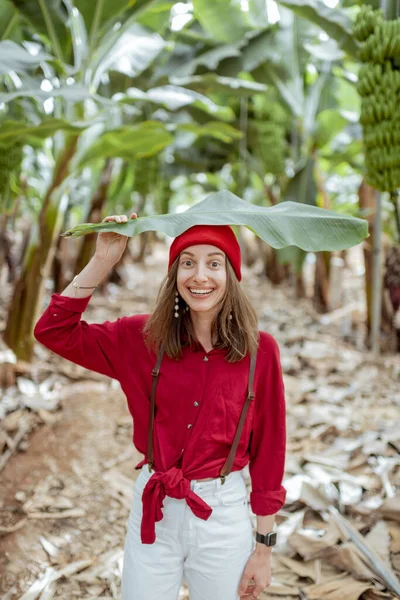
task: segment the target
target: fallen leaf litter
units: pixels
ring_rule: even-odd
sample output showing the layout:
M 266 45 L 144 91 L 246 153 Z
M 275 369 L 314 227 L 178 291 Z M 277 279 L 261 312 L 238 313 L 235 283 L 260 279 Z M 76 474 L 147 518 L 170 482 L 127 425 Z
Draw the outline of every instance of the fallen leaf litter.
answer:
M 288 442 L 285 481 L 288 501 L 277 517 L 278 544 L 272 555 L 272 584 L 261 596 L 287 600 L 389 600 L 400 595 L 400 430 L 399 426 L 400 380 L 400 357 L 386 354 L 375 361 L 371 355 L 340 338 L 340 314 L 330 320 L 314 312 L 307 300 L 297 301 L 288 288 L 273 288 L 257 275 L 257 264 L 247 270 L 242 284 L 253 302 L 260 318 L 260 328 L 273 334 L 279 342 L 286 389 Z M 0 552 L 1 591 L 3 600 L 44 600 L 54 598 L 119 599 L 125 530 L 135 477 L 132 465 L 139 456 L 131 445 L 131 420 L 124 409 L 118 384 L 61 360 L 38 346 L 35 365 L 19 365 L 14 384 L 5 391 L 0 402 L 0 468 L 5 476 L 4 493 L 0 495 L 0 534 L 8 550 Z M 46 455 L 41 479 L 32 484 L 18 479 L 18 463 L 35 450 L 37 431 L 58 429 L 60 436 L 68 402 L 81 396 L 79 407 L 84 416 L 86 395 L 117 403 L 112 430 L 104 430 L 104 454 L 91 456 L 92 472 L 86 473 L 81 447 L 65 446 L 66 471 L 59 468 L 61 459 Z M 165 269 L 166 253 L 161 246 L 155 254 L 146 258 L 146 268 L 134 264 L 127 267 L 128 285 L 124 290 L 110 284 L 107 297 L 93 296 L 85 319 L 97 322 L 125 314 L 149 312 Z M 24 548 L 25 564 L 15 558 L 14 547 Z M 187 600 L 187 589 L 184 581 L 178 600 Z M 349 302 L 359 308 L 353 285 Z M 94 504 L 100 508 L 97 515 L 90 509 Z M 4 353 L 9 365 L 13 358 Z

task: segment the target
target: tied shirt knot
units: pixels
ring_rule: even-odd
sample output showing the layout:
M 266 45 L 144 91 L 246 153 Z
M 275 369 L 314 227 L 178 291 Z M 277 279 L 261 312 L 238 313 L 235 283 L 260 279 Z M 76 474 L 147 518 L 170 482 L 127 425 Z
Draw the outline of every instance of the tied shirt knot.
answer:
M 190 480 L 184 477 L 182 469 L 175 466 L 164 472 L 155 472 L 147 482 L 143 491 L 142 499 L 143 513 L 141 525 L 141 541 L 145 544 L 153 544 L 156 538 L 155 531 L 155 524 L 163 518 L 162 508 L 165 496 L 177 499 L 185 499 L 188 505 L 194 514 L 201 519 L 206 520 L 210 517 L 212 510 L 210 506 L 201 498 L 190 489 Z

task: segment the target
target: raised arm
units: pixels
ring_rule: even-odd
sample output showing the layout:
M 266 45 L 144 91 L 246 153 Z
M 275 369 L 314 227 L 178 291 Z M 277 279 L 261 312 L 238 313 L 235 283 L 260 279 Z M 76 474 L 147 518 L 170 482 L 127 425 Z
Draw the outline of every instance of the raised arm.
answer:
M 34 331 L 35 338 L 45 346 L 62 357 L 91 370 L 118 379 L 118 368 L 121 363 L 120 358 L 120 353 L 122 346 L 121 333 L 123 318 L 112 322 L 108 321 L 101 324 L 89 324 L 81 319 L 81 314 L 85 311 L 94 289 L 119 260 L 126 246 L 128 237 L 121 235 L 107 232 L 98 234 L 95 254 L 88 264 L 75 279 L 78 287 L 74 287 L 71 282 L 61 294 L 53 294 L 49 305 L 36 324 Z M 103 221 L 125 222 L 128 218 L 124 215 L 107 217 Z M 130 218 L 136 218 L 137 214 L 133 213 Z

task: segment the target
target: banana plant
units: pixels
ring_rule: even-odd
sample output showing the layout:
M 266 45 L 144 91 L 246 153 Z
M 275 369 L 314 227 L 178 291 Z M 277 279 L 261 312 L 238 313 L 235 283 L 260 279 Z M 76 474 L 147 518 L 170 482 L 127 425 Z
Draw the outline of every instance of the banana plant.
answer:
M 6 52 L 0 55 L 0 64 L 7 73 L 16 75 L 3 80 L 3 94 L 0 101 L 12 104 L 29 101 L 41 118 L 40 124 L 2 120 L 0 146 L 6 148 L 21 139 L 30 140 L 51 139 L 54 165 L 53 173 L 42 201 L 36 224 L 32 230 L 19 278 L 16 284 L 10 305 L 5 336 L 6 341 L 20 359 L 31 360 L 33 345 L 32 331 L 41 300 L 43 277 L 49 267 L 68 203 L 68 183 L 75 157 L 81 150 L 83 131 L 100 126 L 103 130 L 115 122 L 115 105 L 97 93 L 104 78 L 110 70 L 128 70 L 135 75 L 147 69 L 164 48 L 165 43 L 159 35 L 143 28 L 136 20 L 144 15 L 156 3 L 140 1 L 133 6 L 127 0 L 106 4 L 100 0 L 95 3 L 95 11 L 91 9 L 93 3 L 82 1 L 73 6 L 69 1 L 49 4 L 32 0 L 19 0 L 12 5 L 19 20 L 27 23 L 43 42 L 43 48 L 35 62 L 18 46 L 18 53 L 10 40 L 4 40 Z M 161 124 L 156 134 L 140 139 L 130 156 L 159 153 L 172 139 Z M 54 102 L 53 116 L 45 116 L 42 101 L 49 98 Z M 41 74 L 32 75 L 32 68 L 42 68 Z M 123 16 L 123 24 L 119 28 L 112 27 Z M 42 80 L 52 83 L 46 85 L 47 92 L 43 90 Z

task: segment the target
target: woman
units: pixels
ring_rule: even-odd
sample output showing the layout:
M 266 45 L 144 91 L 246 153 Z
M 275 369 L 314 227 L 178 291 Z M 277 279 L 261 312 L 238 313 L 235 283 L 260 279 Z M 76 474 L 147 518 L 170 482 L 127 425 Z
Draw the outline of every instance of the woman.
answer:
M 136 467 L 141 470 L 136 482 L 125 542 L 122 581 L 122 600 L 176 600 L 183 577 L 187 580 L 191 600 L 235 600 L 239 598 L 256 598 L 270 582 L 271 547 L 277 536 L 273 533 L 274 515 L 284 505 L 286 491 L 282 486 L 285 452 L 285 404 L 278 345 L 268 333 L 258 332 L 256 314 L 241 286 L 241 253 L 234 233 L 230 226 L 196 225 L 177 236 L 170 247 L 168 273 L 161 285 L 153 312 L 149 315 L 126 316 L 114 321 L 88 325 L 81 317 L 95 288 L 123 254 L 128 237 L 105 231 L 98 235 L 95 254 L 86 267 L 61 294 L 53 294 L 50 304 L 36 325 L 34 337 L 54 352 L 82 366 L 117 379 L 126 395 L 134 426 L 133 445 L 146 456 Z M 243 470 L 248 463 L 252 486 L 250 503 L 257 520 L 256 540 L 253 536 Z M 104 221 L 127 222 L 127 216 L 107 216 Z

